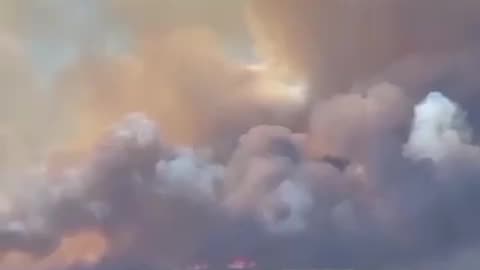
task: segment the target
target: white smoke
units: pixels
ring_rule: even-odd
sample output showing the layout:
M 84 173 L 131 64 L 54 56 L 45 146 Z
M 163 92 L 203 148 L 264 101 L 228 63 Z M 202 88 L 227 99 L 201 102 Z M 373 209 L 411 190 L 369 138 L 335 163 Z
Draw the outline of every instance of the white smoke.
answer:
M 465 114 L 458 105 L 450 100 L 439 92 L 432 92 L 419 104 L 415 108 L 415 115 L 412 126 L 412 130 L 408 142 L 405 146 L 405 155 L 414 159 L 420 159 L 429 158 L 435 161 L 438 161 L 446 157 L 451 151 L 467 145 L 471 143 L 471 131 L 465 120 Z
M 161 179 L 161 182 L 159 186 L 159 193 L 176 193 L 181 192 L 190 196 L 199 196 L 205 199 L 215 200 L 216 192 L 215 187 L 223 178 L 224 168 L 219 165 L 211 164 L 207 161 L 200 158 L 198 154 L 191 149 L 182 149 L 178 157 L 169 161 L 159 161 L 156 166 L 157 179 Z
M 305 230 L 307 225 L 306 216 L 313 206 L 314 201 L 306 185 L 291 180 L 287 180 L 281 184 L 276 190 L 272 192 L 270 200 L 267 205 L 263 205 L 263 215 L 268 229 L 273 232 L 278 233 L 290 233 L 299 232 Z M 286 213 L 282 213 L 282 211 L 286 211 Z

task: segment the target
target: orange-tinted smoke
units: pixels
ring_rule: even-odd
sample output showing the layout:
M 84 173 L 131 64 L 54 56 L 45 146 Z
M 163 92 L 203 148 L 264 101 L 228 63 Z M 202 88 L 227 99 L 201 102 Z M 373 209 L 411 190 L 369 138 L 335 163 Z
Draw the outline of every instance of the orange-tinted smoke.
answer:
M 3 255 L 3 257 L 0 261 L 0 267 L 3 269 L 20 270 L 46 270 L 58 267 L 63 267 L 78 264 L 95 264 L 103 257 L 108 249 L 108 244 L 106 239 L 101 233 L 94 231 L 83 231 L 64 236 L 56 250 L 46 257 L 38 259 L 26 253 L 13 251 Z
M 269 61 L 284 67 L 291 72 L 307 76 L 310 80 L 315 81 L 314 92 L 322 96 L 350 90 L 354 85 L 370 80 L 377 74 L 382 72 L 391 65 L 412 55 L 422 55 L 463 49 L 476 43 L 478 34 L 476 30 L 478 23 L 479 2 L 467 0 L 457 1 L 442 0 L 438 1 L 432 0 L 411 1 L 395 0 L 326 1 L 320 0 L 251 0 L 249 11 L 254 33 L 258 40 L 258 44 Z M 401 71 L 399 76 L 409 71 Z
M 84 149 L 86 145 L 91 145 L 108 126 L 130 112 L 143 112 L 159 123 L 166 140 L 173 143 L 190 145 L 205 143 L 217 134 L 242 126 L 245 132 L 250 126 L 274 119 L 277 111 L 286 111 L 290 115 L 289 109 L 292 105 L 301 107 L 301 94 L 290 93 L 291 89 L 286 85 L 271 78 L 266 69 L 254 68 L 235 62 L 224 55 L 222 46 L 213 32 L 200 28 L 174 31 L 167 35 L 145 37 L 133 53 L 115 58 L 99 57 L 84 58 L 64 74 L 63 81 L 58 86 L 68 105 L 74 108 L 74 115 L 70 120 L 74 128 L 72 132 L 74 144 L 82 145 L 75 148 Z M 287 117 L 279 116 L 277 121 L 284 121 Z

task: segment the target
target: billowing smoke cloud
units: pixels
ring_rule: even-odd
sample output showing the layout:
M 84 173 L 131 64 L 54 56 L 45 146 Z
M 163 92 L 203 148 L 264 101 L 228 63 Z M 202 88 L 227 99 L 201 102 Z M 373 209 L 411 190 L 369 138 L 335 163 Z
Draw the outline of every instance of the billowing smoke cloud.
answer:
M 250 61 L 237 57 L 251 54 L 245 24 L 239 23 L 245 3 L 238 1 L 207 1 L 201 5 L 179 1 L 120 1 L 77 3 L 82 9 L 74 16 L 59 15 L 70 9 L 54 0 L 47 4 L 5 1 L 2 5 L 32 15 L 31 21 L 8 17 L 1 21 L 13 37 L 0 42 L 0 51 L 20 67 L 1 69 L 1 95 L 15 102 L 1 100 L 5 127 L 27 127 L 61 148 L 33 166 L 12 166 L 10 160 L 15 150 L 0 155 L 0 269 L 88 269 L 92 270 L 184 268 L 193 263 L 206 261 L 213 267 L 224 267 L 233 257 L 247 256 L 264 268 L 302 267 L 372 269 L 425 269 L 475 266 L 480 234 L 478 212 L 480 157 L 476 136 L 480 129 L 477 104 L 477 25 L 480 5 L 473 1 L 418 1 L 392 0 L 378 1 L 250 0 L 246 16 L 258 49 L 265 59 L 263 64 L 246 64 Z M 28 114 L 28 121 L 15 117 L 40 96 L 27 92 L 35 86 L 35 66 L 15 42 L 40 38 L 74 46 L 76 53 L 54 74 L 47 104 L 54 105 L 51 121 L 35 117 L 46 108 Z M 66 24 L 38 23 L 48 13 Z M 211 11 L 210 6 L 223 6 L 225 17 Z M 124 45 L 121 50 L 112 52 L 109 43 Z
M 419 105 L 416 109 L 416 116 L 413 127 L 413 131 L 406 149 L 408 154 L 417 159 L 429 158 L 436 161 L 443 159 L 447 155 L 455 151 L 463 146 L 468 146 L 471 139 L 470 128 L 466 125 L 464 113 L 458 109 L 457 105 L 451 102 L 439 93 L 430 93 L 427 97 L 423 104 Z
M 342 170 L 326 160 L 312 160 L 305 150 L 307 140 L 303 134 L 295 134 L 283 127 L 267 126 L 254 128 L 240 139 L 240 143 L 231 160 L 223 165 L 209 160 L 208 152 L 174 147 L 164 143 L 161 132 L 153 122 L 138 114 L 132 114 L 109 132 L 86 161 L 53 175 L 48 170 L 29 177 L 46 178 L 37 189 L 17 190 L 4 215 L 2 242 L 4 251 L 14 247 L 21 251 L 35 252 L 40 259 L 58 246 L 64 236 L 90 229 L 102 232 L 110 248 L 104 252 L 102 263 L 108 264 L 110 260 L 149 264 L 153 267 L 181 265 L 199 259 L 207 259 L 210 263 L 220 265 L 238 254 L 250 256 L 266 266 L 374 267 L 418 261 L 476 242 L 479 219 L 475 216 L 478 193 L 478 148 L 467 141 L 458 142 L 457 151 L 441 151 L 437 148 L 450 148 L 451 144 L 437 144 L 436 138 L 424 139 L 429 134 L 460 136 L 469 127 L 456 125 L 463 122 L 461 109 L 440 94 L 432 93 L 416 107 L 410 138 L 403 148 L 407 149 L 405 153 L 373 148 L 371 152 L 379 152 L 385 158 L 371 163 L 358 163 L 353 155 L 350 166 Z M 423 127 L 417 124 L 427 118 L 436 118 Z M 376 113 L 365 120 L 373 123 Z M 428 151 L 434 147 L 444 155 Z M 394 168 L 388 168 L 391 161 L 397 162 Z M 456 115 L 458 121 L 447 121 Z M 86 260 L 77 262 L 92 264 Z M 105 269 L 100 265 L 93 269 Z
M 223 54 L 221 44 L 214 32 L 202 28 L 177 30 L 155 38 L 149 38 L 139 44 L 138 49 L 131 54 L 117 57 L 101 57 L 83 58 L 83 62 L 73 66 L 65 75 L 65 79 L 58 87 L 70 107 L 74 108 L 69 121 L 78 132 L 72 132 L 74 139 L 78 144 L 78 133 L 84 134 L 83 140 L 92 143 L 108 124 L 119 120 L 125 113 L 141 110 L 150 116 L 164 127 L 166 140 L 177 144 L 196 145 L 214 144 L 224 152 L 231 152 L 237 138 L 251 127 L 260 124 L 278 124 L 294 126 L 303 111 L 305 86 L 301 84 L 281 82 L 269 75 L 267 70 L 258 65 L 249 66 L 235 61 Z M 73 101 L 70 96 L 76 97 Z
M 282 63 L 295 72 L 299 71 L 316 82 L 315 87 L 316 93 L 322 95 L 330 95 L 339 91 L 347 91 L 355 85 L 364 83 L 379 73 L 383 73 L 388 67 L 415 55 L 418 62 L 410 66 L 415 72 L 404 67 L 396 76 L 407 74 L 419 77 L 429 72 L 428 69 L 440 69 L 433 63 L 424 62 L 430 60 L 437 62 L 441 59 L 440 55 L 453 55 L 471 47 L 475 47 L 478 41 L 477 26 L 479 22 L 478 16 L 479 4 L 469 0 L 458 2 L 425 0 L 421 1 L 400 1 L 396 0 L 378 1 L 326 1 L 304 0 L 298 1 L 252 0 L 250 10 L 254 31 L 260 39 L 260 46 L 271 61 Z M 417 65 L 428 63 L 428 67 L 421 68 Z M 435 58 L 425 59 L 436 54 Z

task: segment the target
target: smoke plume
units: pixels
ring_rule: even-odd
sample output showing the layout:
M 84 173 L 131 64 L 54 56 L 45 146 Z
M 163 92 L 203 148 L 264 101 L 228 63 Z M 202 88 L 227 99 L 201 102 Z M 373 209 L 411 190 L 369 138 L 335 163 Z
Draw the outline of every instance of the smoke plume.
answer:
M 155 269 L 186 268 L 205 261 L 212 268 L 223 268 L 236 256 L 251 258 L 262 268 L 407 269 L 474 269 L 478 266 L 480 186 L 479 110 L 477 104 L 478 32 L 480 4 L 467 0 L 388 0 L 332 1 L 296 0 L 206 1 L 197 4 L 186 1 L 71 1 L 77 8 L 57 2 L 0 1 L 0 57 L 7 60 L 0 67 L 0 269 L 16 270 L 84 270 Z M 3 17 L 2 7 L 21 15 Z M 57 52 L 41 48 L 64 48 Z

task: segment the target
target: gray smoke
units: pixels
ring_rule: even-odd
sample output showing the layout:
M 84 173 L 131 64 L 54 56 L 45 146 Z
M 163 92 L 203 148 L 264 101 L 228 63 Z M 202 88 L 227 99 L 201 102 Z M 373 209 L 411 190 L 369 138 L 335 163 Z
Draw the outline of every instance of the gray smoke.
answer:
M 151 264 L 152 268 L 180 265 L 201 259 L 219 265 L 238 255 L 250 256 L 264 266 L 345 267 L 379 267 L 427 260 L 432 256 L 448 253 L 460 247 L 477 243 L 479 220 L 476 215 L 480 186 L 477 182 L 479 151 L 469 140 L 465 116 L 457 105 L 438 93 L 431 93 L 416 108 L 408 142 L 394 149 L 372 148 L 369 157 L 352 155 L 351 162 L 343 171 L 327 160 L 310 159 L 305 152 L 305 135 L 295 134 L 283 127 L 267 126 L 254 128 L 240 139 L 238 147 L 228 164 L 216 164 L 208 160 L 208 151 L 179 148 L 162 143 L 161 131 L 141 114 L 130 115 L 105 137 L 85 164 L 64 170 L 57 185 L 44 184 L 38 189 L 35 202 L 21 201 L 17 195 L 9 217 L 4 216 L 2 228 L 2 249 L 16 248 L 46 254 L 54 248 L 64 234 L 87 228 L 100 228 L 113 244 L 124 234 L 129 234 L 129 242 L 111 246 L 101 264 L 92 269 L 121 269 L 107 264 L 121 262 L 123 268 L 129 262 Z M 391 128 L 376 121 L 377 114 L 365 115 L 367 123 L 374 123 L 369 130 Z M 359 137 L 360 143 L 373 137 L 381 142 L 388 132 L 384 130 L 368 137 Z M 360 107 L 363 98 L 344 97 Z M 363 161 L 380 154 L 384 159 L 375 159 L 371 164 Z M 341 113 L 351 106 L 337 107 Z M 36 177 L 49 177 L 48 171 Z M 369 102 L 378 101 L 376 96 L 371 96 Z

